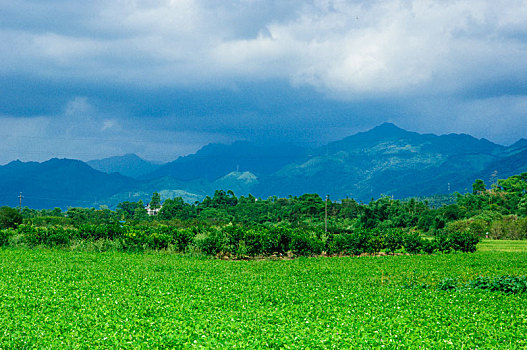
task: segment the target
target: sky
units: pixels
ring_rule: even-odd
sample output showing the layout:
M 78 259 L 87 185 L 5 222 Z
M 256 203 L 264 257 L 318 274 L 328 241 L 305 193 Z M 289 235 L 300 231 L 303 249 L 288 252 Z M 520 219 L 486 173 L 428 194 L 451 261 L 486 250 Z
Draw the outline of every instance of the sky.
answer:
M 89 160 L 130 153 L 155 161 L 169 161 L 190 153 L 211 142 L 228 143 L 238 140 L 261 142 L 289 142 L 314 147 L 369 129 L 384 122 L 391 122 L 407 130 L 434 134 L 464 133 L 508 145 L 527 135 L 527 2 L 523 0 L 421 0 L 347 0 L 125 0 L 80 2 L 65 0 L 0 0 L 0 165 L 15 159 L 42 161 L 53 157 Z

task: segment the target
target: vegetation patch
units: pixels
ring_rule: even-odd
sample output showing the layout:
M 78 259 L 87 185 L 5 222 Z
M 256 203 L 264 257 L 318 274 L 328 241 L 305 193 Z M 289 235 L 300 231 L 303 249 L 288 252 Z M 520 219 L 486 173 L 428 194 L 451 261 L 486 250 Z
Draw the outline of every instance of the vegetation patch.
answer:
M 160 348 L 317 348 L 360 348 L 521 349 L 527 348 L 526 293 L 487 292 L 496 282 L 495 277 L 483 278 L 477 276 L 500 276 L 499 286 L 510 285 L 508 276 L 521 276 L 527 264 L 527 253 L 481 252 L 469 254 L 403 255 L 372 257 L 345 257 L 337 259 L 301 258 L 290 260 L 263 260 L 233 261 L 168 254 L 158 251 L 131 253 L 112 251 L 104 253 L 41 248 L 0 248 L 0 302 L 1 318 L 0 347 L 8 349 L 69 349 Z M 438 292 L 435 287 L 447 278 L 457 281 L 474 281 L 474 287 L 460 292 Z M 404 282 L 421 287 L 403 289 Z

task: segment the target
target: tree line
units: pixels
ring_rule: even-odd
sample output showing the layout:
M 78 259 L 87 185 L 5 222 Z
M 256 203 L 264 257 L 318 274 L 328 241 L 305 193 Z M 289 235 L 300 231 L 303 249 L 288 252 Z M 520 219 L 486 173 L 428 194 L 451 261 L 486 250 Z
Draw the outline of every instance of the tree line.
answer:
M 59 227 L 70 230 L 62 235 L 80 238 L 99 239 L 97 235 L 82 235 L 86 227 L 92 227 L 93 232 L 111 227 L 141 227 L 142 233 L 135 236 L 142 237 L 135 246 L 160 246 L 147 238 L 160 227 L 171 227 L 175 230 L 193 230 L 192 244 L 210 253 L 222 251 L 236 251 L 251 250 L 249 242 L 257 242 L 245 234 L 237 236 L 236 249 L 227 247 L 223 242 L 233 240 L 223 234 L 225 227 L 242 227 L 244 232 L 257 232 L 256 237 L 277 227 L 290 229 L 286 235 L 289 243 L 281 245 L 283 249 L 291 248 L 293 237 L 300 237 L 294 232 L 311 232 L 309 241 L 314 242 L 308 250 L 315 253 L 320 250 L 338 252 L 366 252 L 382 247 L 383 251 L 412 250 L 411 237 L 427 237 L 435 243 L 435 247 L 429 247 L 427 241 L 419 241 L 417 250 L 441 251 L 446 241 L 452 242 L 462 236 L 466 243 L 484 237 L 496 239 L 527 239 L 527 172 L 500 180 L 489 188 L 479 179 L 473 183 L 473 192 L 440 197 L 400 200 L 386 196 L 363 203 L 348 198 L 336 201 L 313 194 L 280 198 L 275 196 L 263 199 L 250 195 L 237 197 L 232 191 L 219 190 L 199 202 L 187 203 L 180 197 L 167 199 L 162 203 L 158 193 L 154 193 L 149 204 L 150 209 L 160 208 L 158 215 L 149 216 L 142 201 L 120 203 L 115 210 L 103 207 L 97 209 L 73 207 L 63 212 L 60 208 L 37 210 L 24 207 L 20 213 L 16 208 L 0 207 L 0 229 L 23 227 L 31 227 L 40 232 L 42 237 L 54 236 L 50 232 Z M 161 246 L 175 243 L 173 231 Z M 210 237 L 216 237 L 213 245 L 216 250 L 207 248 Z M 26 228 L 25 236 L 30 236 L 31 230 Z M 376 248 L 371 248 L 375 240 L 379 241 Z M 399 232 L 394 239 L 393 232 Z

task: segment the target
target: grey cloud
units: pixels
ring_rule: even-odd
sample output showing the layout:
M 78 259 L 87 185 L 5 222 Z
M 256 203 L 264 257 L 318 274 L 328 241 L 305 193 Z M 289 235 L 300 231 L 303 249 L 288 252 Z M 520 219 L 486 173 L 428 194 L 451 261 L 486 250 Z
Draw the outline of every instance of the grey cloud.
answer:
M 512 77 L 527 73 L 527 52 L 524 41 L 527 25 L 521 19 L 527 16 L 526 2 L 510 0 L 499 4 L 491 0 L 459 1 L 422 1 L 404 2 L 393 0 L 367 2 L 339 1 L 203 1 L 181 0 L 177 1 L 128 1 L 76 3 L 62 1 L 42 2 L 22 2 L 19 8 L 7 1 L 0 31 L 7 63 L 1 71 L 90 80 L 107 80 L 124 84 L 157 86 L 220 85 L 238 81 L 255 81 L 271 79 L 286 79 L 297 85 L 310 85 L 331 96 L 347 99 L 376 95 L 421 94 L 424 90 L 436 93 L 457 93 L 479 79 L 491 84 L 497 77 Z M 37 13 L 42 13 L 43 19 L 32 21 Z

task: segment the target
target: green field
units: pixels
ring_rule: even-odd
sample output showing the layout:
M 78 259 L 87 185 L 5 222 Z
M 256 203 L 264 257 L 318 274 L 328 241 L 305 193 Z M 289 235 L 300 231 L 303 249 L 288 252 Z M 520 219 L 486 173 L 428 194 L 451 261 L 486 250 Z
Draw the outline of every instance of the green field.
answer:
M 527 293 L 515 294 L 469 289 L 449 291 L 438 290 L 437 284 L 447 277 L 467 281 L 478 276 L 527 275 L 527 242 L 483 241 L 475 254 L 326 258 L 302 258 L 291 260 L 224 261 L 160 253 L 129 254 L 116 252 L 98 253 L 43 249 L 0 248 L 0 349 L 49 348 L 145 348 L 341 348 L 525 349 L 527 345 Z

